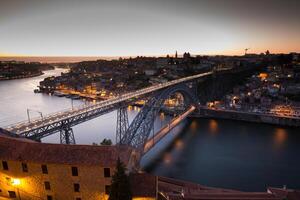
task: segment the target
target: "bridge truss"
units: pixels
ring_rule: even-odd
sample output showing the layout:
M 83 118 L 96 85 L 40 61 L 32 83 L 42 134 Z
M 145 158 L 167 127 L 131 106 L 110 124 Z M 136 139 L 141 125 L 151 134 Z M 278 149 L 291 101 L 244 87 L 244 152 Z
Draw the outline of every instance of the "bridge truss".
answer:
M 180 92 L 184 97 L 186 105 L 190 105 L 192 103 L 197 103 L 197 99 L 195 83 L 201 78 L 210 76 L 213 72 L 207 72 L 200 74 L 191 76 L 156 85 L 116 97 L 115 98 L 103 101 L 91 106 L 87 106 L 82 108 L 76 108 L 73 110 L 61 113 L 63 114 L 46 116 L 41 120 L 33 120 L 29 122 L 23 122 L 13 126 L 9 127 L 6 131 L 19 137 L 24 137 L 39 141 L 43 138 L 58 132 L 60 133 L 60 139 L 61 143 L 72 144 L 76 144 L 72 127 L 76 125 L 105 114 L 117 109 L 117 121 L 116 142 L 119 144 L 123 144 L 130 145 L 136 148 L 142 148 L 150 133 L 153 128 L 154 120 L 161 108 L 165 99 L 175 92 Z M 146 96 L 150 98 L 137 115 L 130 125 L 129 125 L 126 107 L 139 99 L 143 98 Z
M 130 145 L 142 151 L 145 143 L 149 137 L 151 131 L 154 127 L 155 116 L 156 117 L 163 106 L 166 99 L 171 95 L 177 92 L 181 93 L 184 97 L 186 107 L 192 104 L 196 105 L 198 102 L 196 85 L 189 84 L 183 83 L 166 89 L 162 91 L 158 92 L 149 100 L 147 102 L 131 123 L 120 141 L 120 144 Z

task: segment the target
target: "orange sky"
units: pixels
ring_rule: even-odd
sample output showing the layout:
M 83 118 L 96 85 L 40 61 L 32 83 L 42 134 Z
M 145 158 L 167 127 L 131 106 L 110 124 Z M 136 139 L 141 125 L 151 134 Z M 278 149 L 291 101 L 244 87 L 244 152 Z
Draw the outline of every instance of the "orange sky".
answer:
M 152 56 L 172 54 L 177 50 L 180 55 L 187 51 L 194 55 L 244 55 L 244 48 L 250 48 L 249 53 L 260 53 L 268 50 L 272 53 L 279 53 L 300 52 L 300 28 L 299 24 L 300 14 L 299 9 L 300 1 L 292 0 L 254 0 L 250 1 L 230 0 L 223 1 L 215 0 L 166 0 L 162 1 L 152 0 L 87 0 L 83 1 L 75 0 L 29 0 L 25 3 L 19 0 L 1 1 L 0 12 L 0 57 L 44 56 L 59 57 L 63 56 L 72 57 L 76 56 L 91 57 Z

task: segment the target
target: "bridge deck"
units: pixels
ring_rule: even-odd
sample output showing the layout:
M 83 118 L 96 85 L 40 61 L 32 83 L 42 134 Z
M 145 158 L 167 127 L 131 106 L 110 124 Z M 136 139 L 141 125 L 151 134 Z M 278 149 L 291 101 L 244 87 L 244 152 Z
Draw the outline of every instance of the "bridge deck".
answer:
M 159 84 L 142 89 L 115 97 L 114 98 L 102 101 L 93 105 L 77 107 L 73 109 L 67 110 L 60 112 L 50 114 L 44 117 L 43 119 L 39 118 L 33 120 L 29 122 L 28 121 L 24 121 L 7 127 L 6 130 L 11 132 L 25 136 L 33 135 L 32 131 L 40 133 L 46 130 L 50 133 L 52 128 L 55 132 L 57 130 L 57 126 L 62 126 L 63 123 L 59 123 L 65 120 L 65 123 L 73 122 L 69 125 L 71 126 L 77 124 L 98 116 L 97 112 L 101 113 L 102 112 L 110 110 L 111 111 L 113 107 L 121 103 L 137 97 L 143 96 L 143 95 L 154 92 L 167 87 L 181 83 L 190 81 L 199 78 L 207 76 L 212 74 L 214 72 L 207 72 L 179 79 Z M 90 117 L 85 120 L 84 121 L 84 117 L 77 117 L 82 115 Z
M 195 106 L 191 106 L 189 109 L 182 114 L 172 120 L 172 121 L 157 132 L 154 137 L 149 139 L 146 143 L 144 147 L 144 154 L 148 152 L 152 147 L 164 137 L 175 127 L 189 115 L 197 108 Z

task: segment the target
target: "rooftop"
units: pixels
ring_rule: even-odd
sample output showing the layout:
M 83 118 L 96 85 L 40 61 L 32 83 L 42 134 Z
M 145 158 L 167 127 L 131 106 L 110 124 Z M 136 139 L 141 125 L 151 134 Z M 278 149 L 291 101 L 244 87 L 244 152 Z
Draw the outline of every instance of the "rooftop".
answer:
M 97 165 L 109 167 L 110 166 L 115 166 L 117 158 L 120 157 L 121 161 L 127 165 L 129 161 L 131 153 L 133 150 L 132 148 L 125 146 L 109 146 L 103 145 L 99 146 L 87 145 L 74 145 L 54 144 L 34 142 L 31 142 L 26 139 L 14 138 L 7 137 L 0 134 L 0 159 L 6 160 L 21 161 L 28 162 L 61 164 L 92 165 Z

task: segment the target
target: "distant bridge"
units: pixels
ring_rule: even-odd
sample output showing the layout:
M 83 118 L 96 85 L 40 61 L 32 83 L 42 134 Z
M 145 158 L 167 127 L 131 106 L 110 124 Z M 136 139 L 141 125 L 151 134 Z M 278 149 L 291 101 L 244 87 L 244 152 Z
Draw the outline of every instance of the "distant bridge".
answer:
M 35 140 L 39 140 L 60 131 L 60 139 L 61 143 L 71 144 L 75 144 L 75 138 L 71 127 L 97 117 L 112 111 L 118 109 L 116 140 L 118 144 L 126 144 L 142 150 L 149 137 L 150 132 L 153 128 L 155 118 L 163 105 L 164 101 L 171 95 L 177 92 L 181 93 L 183 95 L 185 102 L 185 107 L 190 109 L 190 106 L 198 106 L 197 90 L 196 83 L 198 79 L 212 75 L 213 71 L 199 74 L 151 86 L 146 88 L 120 95 L 110 99 L 102 101 L 93 105 L 89 105 L 81 106 L 65 111 L 47 115 L 42 118 L 37 118 L 33 120 L 17 123 L 6 128 L 7 131 L 13 134 Z M 129 126 L 126 107 L 135 101 L 146 96 L 146 94 L 149 99 L 134 119 Z

